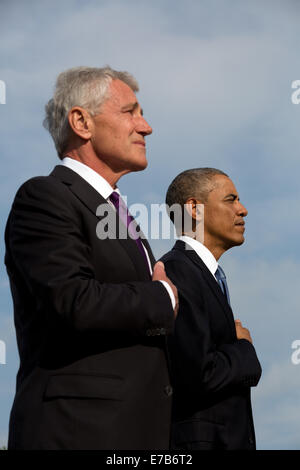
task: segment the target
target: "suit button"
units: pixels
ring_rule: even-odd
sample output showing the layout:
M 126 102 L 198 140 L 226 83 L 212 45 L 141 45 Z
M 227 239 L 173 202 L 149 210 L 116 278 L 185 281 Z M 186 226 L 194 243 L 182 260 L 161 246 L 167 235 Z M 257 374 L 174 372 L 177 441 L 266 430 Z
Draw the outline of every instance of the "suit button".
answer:
M 252 437 L 250 435 L 249 437 L 249 441 L 250 445 L 254 445 L 254 441 Z
M 173 390 L 172 386 L 168 385 L 164 388 L 164 390 L 165 394 L 169 397 L 172 396 L 173 392 Z

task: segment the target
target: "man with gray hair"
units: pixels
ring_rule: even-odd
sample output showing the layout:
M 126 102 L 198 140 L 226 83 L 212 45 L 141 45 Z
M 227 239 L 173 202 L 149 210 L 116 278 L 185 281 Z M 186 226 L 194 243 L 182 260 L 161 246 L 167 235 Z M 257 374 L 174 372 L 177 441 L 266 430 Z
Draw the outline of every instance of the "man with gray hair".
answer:
M 162 257 L 168 277 L 174 282 L 178 289 L 179 299 L 179 311 L 175 323 L 174 334 L 168 338 L 174 387 L 172 448 L 178 450 L 255 449 L 255 438 L 250 399 L 250 387 L 257 385 L 261 374 L 261 369 L 249 332 L 238 319 L 234 320 L 225 273 L 217 262 L 223 253 L 232 247 L 241 245 L 244 241 L 246 209 L 241 203 L 236 189 L 230 178 L 222 171 L 212 168 L 197 168 L 185 171 L 177 176 L 168 188 L 166 201 L 171 219 L 175 224 L 179 239 L 172 250 Z M 171 208 L 180 205 L 184 216 L 175 218 Z
M 126 173 L 143 170 L 147 166 L 145 137 L 153 131 L 144 118 L 135 94 L 138 89 L 137 81 L 128 73 L 115 71 L 109 67 L 99 68 L 78 67 L 64 72 L 58 77 L 54 95 L 47 105 L 44 124 L 52 136 L 61 162 L 49 176 L 32 178 L 21 186 L 16 195 L 6 228 L 6 263 L 11 285 L 20 362 L 15 398 L 10 418 L 9 449 L 168 449 L 172 390 L 169 380 L 166 352 L 166 335 L 172 331 L 177 309 L 177 289 L 166 276 L 162 263 L 156 264 L 149 245 L 130 215 L 117 187 L 118 180 Z M 98 237 L 98 225 L 106 214 L 119 222 L 116 232 L 104 237 Z M 126 234 L 126 238 L 119 236 L 119 230 Z

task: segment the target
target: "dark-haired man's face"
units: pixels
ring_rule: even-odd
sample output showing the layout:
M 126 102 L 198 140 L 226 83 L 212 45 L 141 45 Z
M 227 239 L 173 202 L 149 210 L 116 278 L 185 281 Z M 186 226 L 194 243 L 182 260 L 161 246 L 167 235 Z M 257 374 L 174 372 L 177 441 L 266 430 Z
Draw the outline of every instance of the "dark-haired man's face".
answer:
M 237 191 L 231 179 L 223 175 L 217 175 L 213 177 L 213 188 L 209 194 L 207 200 L 204 205 L 204 245 L 218 258 L 223 253 L 231 247 L 241 245 L 244 241 L 245 222 L 244 219 L 248 213 L 247 209 L 241 204 Z

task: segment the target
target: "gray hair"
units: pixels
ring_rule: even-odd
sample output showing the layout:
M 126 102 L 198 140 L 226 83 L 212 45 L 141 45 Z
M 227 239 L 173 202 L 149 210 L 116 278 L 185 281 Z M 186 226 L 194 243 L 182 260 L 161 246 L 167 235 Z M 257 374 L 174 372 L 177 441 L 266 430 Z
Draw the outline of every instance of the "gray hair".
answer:
M 171 221 L 175 224 L 177 233 L 181 233 L 184 215 L 184 205 L 189 198 L 196 198 L 203 204 L 206 202 L 209 194 L 214 188 L 213 181 L 213 177 L 217 175 L 222 175 L 228 177 L 228 175 L 222 171 L 214 168 L 196 168 L 187 170 L 177 175 L 170 185 L 167 191 L 166 198 L 167 211 Z M 177 207 L 174 205 L 179 205 L 181 209 L 182 219 L 174 217 L 174 212 L 171 207 Z
M 71 129 L 68 119 L 68 114 L 72 107 L 79 106 L 87 110 L 93 116 L 100 113 L 101 106 L 109 96 L 109 85 L 111 81 L 117 79 L 123 81 L 136 93 L 139 89 L 138 84 L 134 77 L 127 72 L 114 70 L 108 66 L 103 68 L 81 67 L 72 68 L 65 71 L 60 74 L 57 79 L 53 98 L 49 100 L 45 107 L 46 115 L 42 125 L 49 131 L 54 141 L 58 156 L 62 158 L 71 134 Z

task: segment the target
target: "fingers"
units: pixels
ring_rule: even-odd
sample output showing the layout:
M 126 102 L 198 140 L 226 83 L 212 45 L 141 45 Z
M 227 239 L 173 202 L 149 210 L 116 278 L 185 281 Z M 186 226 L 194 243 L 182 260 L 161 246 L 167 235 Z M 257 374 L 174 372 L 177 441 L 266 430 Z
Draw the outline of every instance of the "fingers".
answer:
M 161 261 L 160 261 L 156 262 L 156 264 L 154 265 L 154 269 L 161 268 L 165 269 L 164 268 L 164 263 Z
M 175 298 L 175 305 L 174 312 L 176 318 L 178 311 L 178 292 L 176 287 L 172 282 L 167 276 L 165 270 L 165 268 L 163 262 L 159 261 L 154 266 L 153 270 L 152 281 L 166 281 L 169 285 L 171 288 Z
M 236 321 L 235 319 L 236 334 L 238 339 L 245 339 L 252 343 L 252 339 L 250 333 L 250 332 L 247 328 L 243 327 L 241 322 L 238 318 Z
M 164 266 L 163 262 L 159 261 L 154 265 L 153 271 L 152 280 L 164 280 L 166 279 L 166 275 Z

